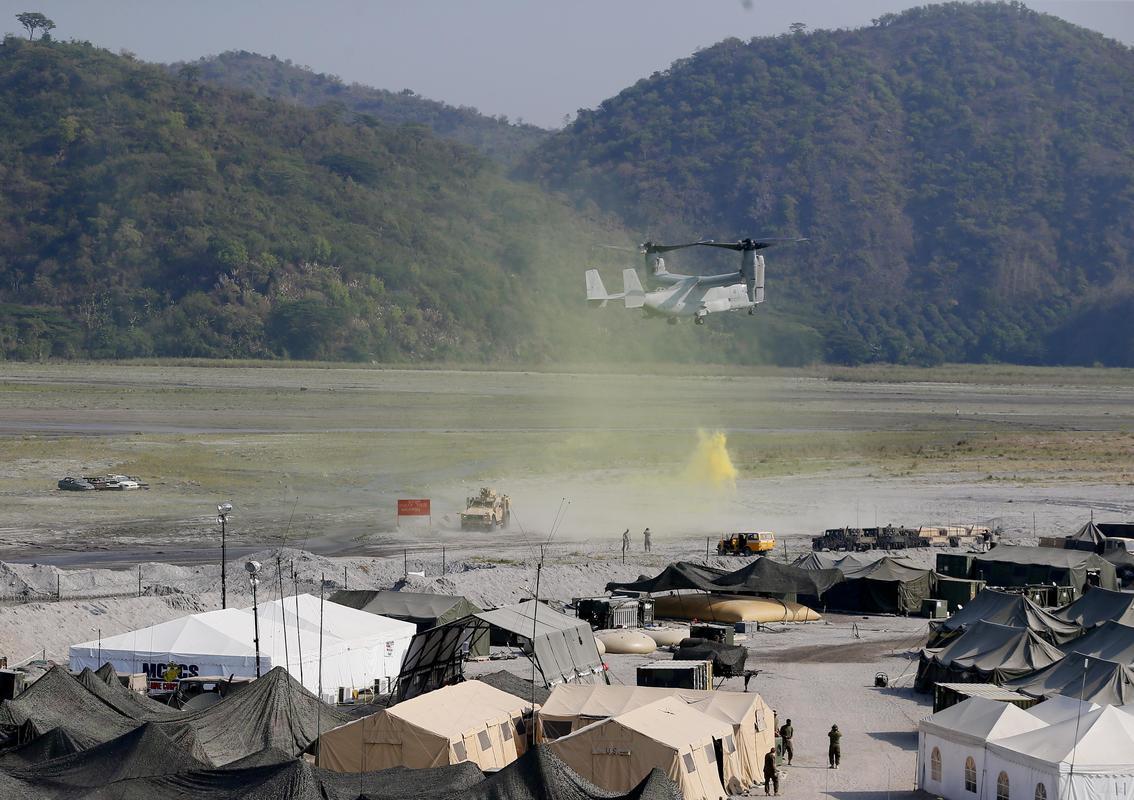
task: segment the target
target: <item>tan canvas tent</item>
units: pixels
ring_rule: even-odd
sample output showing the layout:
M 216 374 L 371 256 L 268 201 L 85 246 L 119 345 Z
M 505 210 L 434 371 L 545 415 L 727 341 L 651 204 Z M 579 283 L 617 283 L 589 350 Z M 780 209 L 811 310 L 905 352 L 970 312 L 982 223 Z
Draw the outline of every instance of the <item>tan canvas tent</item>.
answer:
M 520 698 L 474 680 L 438 689 L 325 733 L 320 737 L 317 766 L 341 772 L 373 771 L 395 767 L 428 768 L 470 761 L 483 770 L 499 769 L 512 762 L 526 750 L 521 715 L 532 706 Z
M 551 743 L 550 749 L 581 776 L 607 791 L 625 792 L 637 785 L 656 766 L 675 782 L 686 800 L 723 800 L 727 798 L 726 785 L 737 787 L 742 785 L 736 742 L 730 725 L 696 710 L 677 697 L 666 697 L 641 707 L 582 728 Z
M 676 697 L 709 716 L 728 723 L 733 728 L 740 771 L 740 791 L 762 781 L 763 755 L 774 746 L 775 738 L 773 712 L 758 694 L 721 691 L 704 691 L 655 687 L 588 685 L 563 685 L 556 687 L 538 713 L 537 730 L 540 740 L 546 742 L 571 733 L 597 721 L 616 716 L 666 697 Z

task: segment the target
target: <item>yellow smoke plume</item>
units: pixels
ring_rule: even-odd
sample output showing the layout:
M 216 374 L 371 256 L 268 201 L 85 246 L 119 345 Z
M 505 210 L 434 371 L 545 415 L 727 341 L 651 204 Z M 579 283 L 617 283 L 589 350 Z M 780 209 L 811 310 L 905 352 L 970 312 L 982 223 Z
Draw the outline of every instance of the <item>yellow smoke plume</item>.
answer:
M 709 486 L 716 489 L 734 489 L 737 473 L 727 449 L 727 440 L 725 434 L 719 431 L 711 433 L 699 429 L 697 446 L 685 470 L 686 479 L 697 484 Z

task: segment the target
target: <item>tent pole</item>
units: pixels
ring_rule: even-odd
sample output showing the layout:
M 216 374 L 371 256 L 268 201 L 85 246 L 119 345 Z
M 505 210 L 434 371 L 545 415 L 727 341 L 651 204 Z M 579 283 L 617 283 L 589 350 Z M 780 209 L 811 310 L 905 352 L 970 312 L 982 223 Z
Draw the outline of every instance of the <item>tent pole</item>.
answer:
M 290 674 L 290 660 L 287 636 L 286 613 L 286 606 L 284 602 L 284 594 L 281 556 L 277 551 L 277 574 L 279 587 L 281 614 L 284 638 L 285 660 L 286 669 Z M 296 623 L 298 629 L 298 616 Z
M 533 630 L 531 642 L 532 678 L 531 705 L 531 743 L 534 748 L 536 744 L 536 713 L 535 709 L 536 703 L 536 676 L 537 662 L 535 650 L 537 631 L 539 586 L 542 567 L 542 559 L 537 564 L 537 573 L 535 585 L 535 596 L 533 602 Z
M 291 561 L 291 568 L 295 595 L 296 615 L 297 625 L 296 623 L 297 643 L 297 658 L 299 662 L 300 683 L 303 684 L 303 666 L 302 653 L 301 634 L 300 627 L 298 623 L 300 613 L 298 595 L 298 584 L 296 572 L 294 566 L 294 560 Z

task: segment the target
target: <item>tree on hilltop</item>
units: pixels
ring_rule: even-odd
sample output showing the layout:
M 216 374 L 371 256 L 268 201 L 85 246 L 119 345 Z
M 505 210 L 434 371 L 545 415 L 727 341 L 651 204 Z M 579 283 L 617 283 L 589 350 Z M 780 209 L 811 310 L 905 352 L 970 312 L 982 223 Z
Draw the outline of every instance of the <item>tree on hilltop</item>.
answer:
M 56 24 L 50 19 L 43 14 L 38 12 L 23 12 L 16 15 L 17 19 L 21 24 L 29 32 L 29 40 L 33 39 L 36 30 L 43 30 L 42 37 L 47 35 L 49 31 L 55 28 Z

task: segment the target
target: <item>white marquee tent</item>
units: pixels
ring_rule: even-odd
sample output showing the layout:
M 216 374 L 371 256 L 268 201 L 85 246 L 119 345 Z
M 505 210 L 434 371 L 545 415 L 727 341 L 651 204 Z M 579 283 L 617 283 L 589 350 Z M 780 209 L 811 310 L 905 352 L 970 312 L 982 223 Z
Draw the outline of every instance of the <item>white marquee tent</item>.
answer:
M 1000 796 L 1021 797 L 1042 797 L 1046 800 L 1127 800 L 1134 797 L 1134 716 L 1116 706 L 1105 706 L 1045 727 L 988 743 L 982 796 L 992 798 Z
M 251 607 L 200 613 L 123 634 L 70 646 L 70 669 L 75 671 L 109 662 L 120 672 L 146 672 L 158 680 L 169 662 L 180 665 L 182 677 L 196 675 L 255 676 L 254 614 Z M 324 601 L 322 629 L 322 687 L 325 696 L 339 687 L 362 689 L 381 681 L 383 691 L 398 674 L 406 650 L 416 631 L 414 624 L 387 618 Z M 310 594 L 259 604 L 260 674 L 282 665 L 309 690 L 316 692 L 320 684 L 320 600 Z
M 972 697 L 923 719 L 919 725 L 918 786 L 933 795 L 951 798 L 974 797 L 981 780 L 986 758 L 986 742 L 1043 728 L 1046 724 L 1015 705 L 979 697 Z

